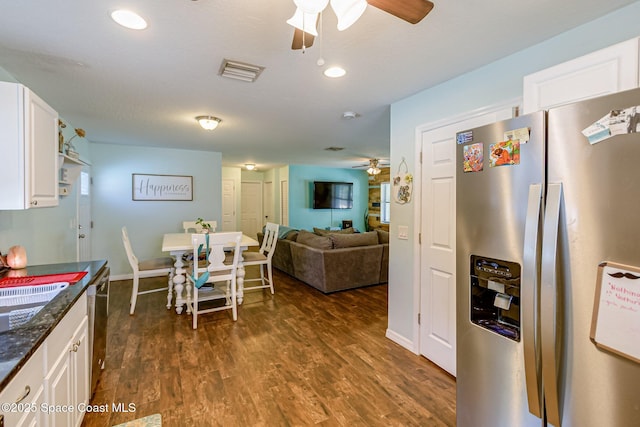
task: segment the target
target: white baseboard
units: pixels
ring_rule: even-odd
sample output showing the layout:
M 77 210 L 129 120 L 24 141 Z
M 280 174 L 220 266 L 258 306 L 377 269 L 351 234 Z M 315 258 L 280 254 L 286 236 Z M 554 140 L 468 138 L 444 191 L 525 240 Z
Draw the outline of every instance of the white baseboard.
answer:
M 385 336 L 389 339 L 393 341 L 413 353 L 418 354 L 414 350 L 414 346 L 412 341 L 394 331 L 387 328 Z

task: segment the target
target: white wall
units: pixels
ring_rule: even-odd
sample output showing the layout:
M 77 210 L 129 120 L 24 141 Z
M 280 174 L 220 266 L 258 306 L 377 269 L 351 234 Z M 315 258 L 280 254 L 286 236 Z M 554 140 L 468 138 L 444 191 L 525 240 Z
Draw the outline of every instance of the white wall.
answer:
M 639 35 L 640 1 L 541 43 L 395 103 L 391 107 L 391 170 L 395 171 L 404 156 L 410 172 L 415 172 L 416 130 L 418 126 L 522 96 L 522 79 L 526 75 Z M 388 335 L 405 344 L 413 342 L 418 331 L 417 316 L 419 296 L 416 292 L 418 276 L 418 256 L 417 235 L 420 225 L 415 215 L 417 208 L 414 203 L 400 205 L 393 203 L 391 207 L 389 293 Z M 397 240 L 397 227 L 408 224 L 410 232 L 410 240 Z
M 182 221 L 200 217 L 215 220 L 221 225 L 221 153 L 92 143 L 90 147 L 91 152 L 93 181 L 92 212 L 94 224 L 92 246 L 92 254 L 95 259 L 108 259 L 114 276 L 131 273 L 121 238 L 121 227 L 126 225 L 136 256 L 140 259 L 162 256 L 161 243 L 163 234 L 169 232 L 182 232 Z M 193 201 L 132 201 L 132 173 L 193 176 Z

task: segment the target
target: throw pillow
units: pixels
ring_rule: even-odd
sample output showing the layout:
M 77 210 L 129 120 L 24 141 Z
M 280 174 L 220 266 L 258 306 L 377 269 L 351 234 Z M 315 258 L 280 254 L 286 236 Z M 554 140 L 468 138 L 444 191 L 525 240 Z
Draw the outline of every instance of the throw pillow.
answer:
M 385 230 L 380 229 L 376 229 L 376 231 L 378 234 L 378 242 L 381 244 L 389 243 L 389 232 Z
M 377 245 L 378 243 L 378 234 L 374 231 L 369 232 L 348 234 L 334 234 L 330 235 L 334 248 L 345 248 L 362 246 Z
M 319 236 L 313 233 L 309 232 L 305 230 L 300 230 L 298 234 L 297 242 L 318 249 L 333 249 L 333 243 L 331 239 L 327 236 Z
M 352 227 L 347 228 L 338 230 L 327 230 L 314 227 L 313 229 L 315 234 L 321 236 L 327 236 L 331 234 L 353 234 L 354 232 L 354 228 Z

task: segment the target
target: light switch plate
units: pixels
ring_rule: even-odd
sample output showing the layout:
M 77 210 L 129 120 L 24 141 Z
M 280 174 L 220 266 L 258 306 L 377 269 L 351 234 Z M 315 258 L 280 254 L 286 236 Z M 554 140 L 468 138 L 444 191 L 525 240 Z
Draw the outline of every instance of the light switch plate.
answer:
M 408 226 L 398 226 L 398 239 L 407 240 L 408 240 Z

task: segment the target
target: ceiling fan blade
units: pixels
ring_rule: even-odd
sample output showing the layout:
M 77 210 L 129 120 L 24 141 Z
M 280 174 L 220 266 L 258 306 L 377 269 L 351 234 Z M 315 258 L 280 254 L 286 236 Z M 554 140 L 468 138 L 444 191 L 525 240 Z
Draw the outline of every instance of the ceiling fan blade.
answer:
M 367 0 L 368 4 L 384 11 L 408 22 L 412 24 L 415 24 L 419 22 L 433 9 L 434 5 L 431 1 L 425 0 Z
M 303 48 L 303 33 L 304 35 L 304 44 L 306 48 L 312 47 L 314 40 L 314 36 L 308 33 L 306 33 L 301 30 L 297 28 L 294 28 L 294 35 L 292 45 L 292 49 L 296 50 Z

